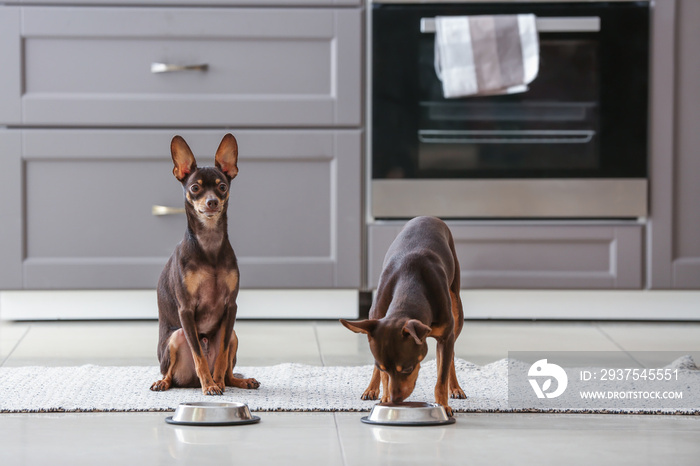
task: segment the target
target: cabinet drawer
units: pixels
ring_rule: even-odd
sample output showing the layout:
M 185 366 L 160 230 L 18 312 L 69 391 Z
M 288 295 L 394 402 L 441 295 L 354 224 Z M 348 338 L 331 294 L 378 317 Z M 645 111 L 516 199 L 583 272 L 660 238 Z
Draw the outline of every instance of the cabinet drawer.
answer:
M 152 205 L 183 207 L 182 187 L 173 176 L 169 148 L 172 131 L 80 130 L 6 130 L 0 141 L 21 134 L 21 154 L 2 154 L 5 159 L 20 158 L 24 179 L 22 187 L 13 187 L 21 194 L 3 197 L 24 208 L 24 221 L 12 225 L 23 232 L 8 231 L 14 239 L 22 237 L 21 282 L 7 281 L 1 288 L 50 289 L 78 289 L 153 288 L 168 257 L 184 236 L 186 221 L 184 215 L 153 216 Z M 249 288 L 356 288 L 360 286 L 360 186 L 361 134 L 359 130 L 315 131 L 249 130 L 233 131 L 240 145 L 239 174 L 232 184 L 229 211 L 229 236 L 240 263 L 242 287 Z M 222 131 L 177 131 L 187 139 L 201 166 L 213 165 L 213 155 L 222 136 Z M 16 255 L 1 259 L 17 274 Z M 1 177 L 20 179 L 21 173 L 3 173 Z M 19 171 L 20 162 L 7 165 Z
M 635 224 L 568 224 L 563 223 L 543 224 L 479 224 L 467 222 L 447 222 L 451 229 L 461 269 L 461 288 L 566 289 L 640 289 L 642 285 L 642 238 L 643 226 Z M 382 222 L 369 227 L 368 243 L 369 253 L 368 267 L 369 287 L 376 288 L 384 257 L 389 246 L 403 226 L 403 222 Z
M 332 9 L 164 8 L 129 8 L 29 7 L 0 7 L 0 56 L 4 64 L 0 70 L 1 96 L 7 107 L 0 110 L 0 124 L 83 126 L 153 126 L 182 125 L 198 127 L 211 126 L 359 126 L 361 109 L 361 10 L 357 8 Z M 154 64 L 196 68 L 162 72 Z

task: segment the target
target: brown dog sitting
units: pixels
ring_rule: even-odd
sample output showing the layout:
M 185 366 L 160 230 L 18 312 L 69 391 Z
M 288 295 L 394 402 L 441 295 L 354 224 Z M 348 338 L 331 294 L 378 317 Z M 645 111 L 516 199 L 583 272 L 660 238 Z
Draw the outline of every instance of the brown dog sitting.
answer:
M 237 310 L 236 300 L 239 289 L 239 273 L 236 257 L 228 239 L 227 226 L 227 212 L 230 182 L 237 174 L 238 149 L 236 139 L 228 133 L 221 142 L 215 156 L 215 167 L 198 168 L 193 153 L 183 138 L 175 136 L 170 145 L 174 165 L 173 174 L 184 186 L 187 227 L 184 239 L 175 249 L 160 277 L 157 289 L 159 313 L 159 332 L 158 355 L 163 378 L 152 385 L 150 390 L 163 391 L 173 387 L 201 387 L 205 395 L 221 395 L 227 385 L 242 388 L 258 388 L 259 384 L 254 378 L 244 379 L 234 376 L 232 370 L 235 365 L 238 341 L 234 328 Z
M 370 400 L 378 398 L 380 378 L 383 386 L 382 402 L 401 403 L 413 392 L 421 363 L 428 351 L 426 340 L 429 336 L 437 339 L 437 383 L 435 387 L 435 401 L 444 407 L 451 416 L 452 411 L 448 404 L 448 395 L 454 398 L 467 398 L 457 382 L 454 364 L 454 344 L 463 327 L 463 312 L 460 296 L 460 270 L 451 233 L 445 222 L 433 217 L 417 217 L 407 223 L 390 247 L 385 257 L 375 300 L 367 320 L 351 322 L 341 319 L 343 325 L 354 332 L 367 334 L 371 351 L 375 359 L 374 373 L 361 399 Z

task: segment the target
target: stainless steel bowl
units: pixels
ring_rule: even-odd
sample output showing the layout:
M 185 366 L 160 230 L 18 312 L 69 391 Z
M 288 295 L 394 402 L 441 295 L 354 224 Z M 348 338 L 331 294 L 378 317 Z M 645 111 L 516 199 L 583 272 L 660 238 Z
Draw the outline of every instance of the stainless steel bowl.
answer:
M 399 403 L 401 404 L 381 403 L 375 405 L 369 415 L 360 419 L 364 422 L 370 424 L 400 426 L 416 426 L 439 425 L 453 424 L 456 420 L 452 417 L 448 416 L 444 407 L 436 403 L 414 402 Z
M 260 421 L 260 417 L 252 416 L 247 405 L 243 403 L 233 402 L 190 402 L 188 403 L 182 403 L 177 407 L 173 416 L 166 418 L 166 422 L 170 424 L 204 426 L 218 426 L 229 425 L 252 424 Z

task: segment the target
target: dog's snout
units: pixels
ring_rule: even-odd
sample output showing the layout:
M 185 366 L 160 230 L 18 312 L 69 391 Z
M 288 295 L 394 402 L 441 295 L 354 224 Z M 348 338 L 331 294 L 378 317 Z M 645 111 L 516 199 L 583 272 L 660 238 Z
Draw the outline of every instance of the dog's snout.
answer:
M 212 198 L 208 199 L 207 198 L 206 204 L 209 209 L 215 209 L 218 207 L 219 203 L 218 199 Z
M 412 391 L 412 387 L 406 385 L 406 383 L 398 380 L 394 380 L 390 379 L 389 384 L 389 396 L 392 403 L 402 403 L 405 399 L 409 397 Z

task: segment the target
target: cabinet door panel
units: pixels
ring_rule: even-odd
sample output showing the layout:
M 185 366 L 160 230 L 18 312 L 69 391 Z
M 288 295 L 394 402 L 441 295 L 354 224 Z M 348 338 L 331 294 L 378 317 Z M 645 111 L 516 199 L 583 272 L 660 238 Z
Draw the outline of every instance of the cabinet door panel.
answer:
M 448 222 L 451 228 L 461 269 L 461 284 L 463 288 L 493 288 L 608 289 L 612 288 L 639 289 L 642 285 L 642 227 L 638 225 L 605 226 L 599 225 L 566 226 L 562 224 L 554 225 L 476 225 L 463 222 Z M 369 237 L 369 278 L 371 287 L 377 286 L 384 254 L 404 224 L 394 222 L 387 222 L 370 227 Z
M 73 258 L 120 257 L 161 257 L 169 255 L 173 246 L 182 238 L 184 229 L 178 233 L 178 219 L 171 217 L 153 217 L 150 210 L 150 204 L 182 204 L 181 189 L 174 185 L 169 160 L 163 157 L 159 160 L 122 161 L 106 159 L 78 160 L 52 160 L 30 159 L 25 163 L 26 183 L 26 246 L 28 258 L 53 259 L 67 257 Z
M 228 9 L 32 7 L 0 9 L 0 24 L 4 26 L 0 56 L 7 59 L 0 71 L 0 82 L 8 84 L 5 92 L 13 107 L 0 112 L 0 123 L 40 125 L 99 126 L 151 126 L 184 125 L 197 127 L 214 126 L 356 126 L 360 124 L 361 32 L 361 9 Z M 206 65 L 206 69 L 201 68 L 152 73 L 153 63 L 181 66 Z M 21 75 L 22 85 L 15 85 Z
M 169 142 L 174 133 L 169 131 L 72 130 L 24 130 L 23 135 L 25 186 L 25 256 L 22 262 L 24 287 L 33 289 L 90 288 L 151 288 L 176 244 L 183 238 L 186 223 L 184 215 L 153 216 L 152 205 L 183 207 L 182 188 L 172 175 Z M 319 288 L 338 287 L 357 288 L 360 283 L 360 131 L 248 131 L 233 131 L 239 141 L 239 176 L 233 181 L 229 209 L 229 234 L 241 266 L 241 284 L 249 288 L 274 288 L 297 287 Z M 179 131 L 187 139 L 201 166 L 213 164 L 213 154 L 223 133 L 219 131 Z M 340 177 L 353 180 L 355 190 L 341 189 Z M 350 221 L 356 228 L 345 228 Z

